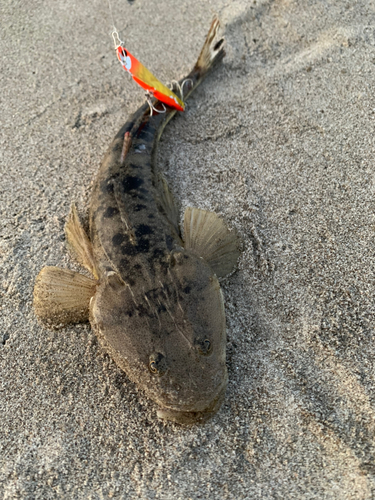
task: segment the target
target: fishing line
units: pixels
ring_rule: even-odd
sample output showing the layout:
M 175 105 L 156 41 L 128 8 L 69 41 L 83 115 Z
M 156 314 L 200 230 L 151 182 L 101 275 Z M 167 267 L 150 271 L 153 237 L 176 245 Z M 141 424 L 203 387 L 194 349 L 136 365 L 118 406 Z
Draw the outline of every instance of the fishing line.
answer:
M 113 13 L 110 0 L 108 0 L 108 4 L 111 18 L 112 22 L 113 30 L 116 30 L 114 20 Z
M 115 26 L 114 18 L 111 4 L 110 0 L 108 0 L 108 4 L 110 15 L 112 22 L 112 30 L 111 34 L 114 42 L 115 48 L 116 51 L 117 49 L 117 48 L 124 45 L 124 43 L 120 38 L 119 34 Z

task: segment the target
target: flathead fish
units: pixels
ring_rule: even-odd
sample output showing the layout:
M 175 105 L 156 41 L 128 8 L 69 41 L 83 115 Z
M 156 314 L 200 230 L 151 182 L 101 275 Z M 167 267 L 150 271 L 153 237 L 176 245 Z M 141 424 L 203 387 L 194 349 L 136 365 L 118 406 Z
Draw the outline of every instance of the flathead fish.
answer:
M 166 182 L 155 166 L 156 149 L 162 130 L 177 111 L 167 107 L 165 113 L 159 102 L 154 101 L 151 113 L 148 104 L 143 105 L 124 125 L 114 139 L 105 157 L 94 184 L 89 212 L 89 237 L 85 232 L 73 204 L 66 226 L 67 242 L 80 263 L 90 271 L 92 279 L 78 273 L 54 267 L 44 267 L 37 277 L 34 292 L 34 306 L 37 316 L 48 325 L 59 325 L 89 320 L 101 344 L 118 365 L 159 407 L 157 414 L 160 418 L 186 424 L 204 421 L 218 410 L 224 398 L 228 378 L 226 364 L 226 329 L 223 297 L 218 279 L 227 275 L 233 270 L 239 255 L 238 238 L 215 213 L 189 207 L 184 211 L 183 232 L 179 224 L 179 212 Z M 224 56 L 223 40 L 216 37 L 220 22 L 214 19 L 199 58 L 191 73 L 178 84 L 176 91 L 183 89 L 186 99 L 210 71 L 218 65 Z

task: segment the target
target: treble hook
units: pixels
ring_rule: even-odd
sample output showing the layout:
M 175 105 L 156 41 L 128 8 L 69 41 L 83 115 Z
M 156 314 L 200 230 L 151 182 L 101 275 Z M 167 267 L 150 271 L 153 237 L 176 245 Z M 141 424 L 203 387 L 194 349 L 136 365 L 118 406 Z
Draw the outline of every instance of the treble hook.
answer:
M 181 85 L 180 85 L 178 81 L 174 80 L 172 80 L 171 85 L 172 92 L 175 85 L 179 91 L 182 102 L 184 99 L 184 95 L 183 90 L 185 83 L 190 82 L 193 84 L 193 80 L 189 78 L 186 79 L 184 79 Z
M 164 109 L 162 111 L 155 108 L 151 100 L 152 95 L 150 91 L 147 91 L 145 94 L 147 103 L 148 103 L 150 110 L 150 116 L 153 116 L 153 111 L 155 111 L 157 113 L 162 114 L 166 112 L 166 108 L 164 104 L 165 103 L 160 102 Z

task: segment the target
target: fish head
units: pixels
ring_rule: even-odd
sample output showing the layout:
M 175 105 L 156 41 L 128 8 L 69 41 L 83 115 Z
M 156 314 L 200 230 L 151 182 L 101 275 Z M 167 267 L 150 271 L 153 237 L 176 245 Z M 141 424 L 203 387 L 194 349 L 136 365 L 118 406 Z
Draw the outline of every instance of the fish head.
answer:
M 185 424 L 198 423 L 206 420 L 219 409 L 224 398 L 228 378 L 225 360 L 226 329 L 223 298 L 218 279 L 204 260 L 183 249 L 171 253 L 164 275 L 154 281 L 154 285 L 147 290 L 124 283 L 115 275 L 101 284 L 91 304 L 91 322 L 103 346 L 134 383 L 143 389 L 149 398 L 159 405 L 158 418 Z

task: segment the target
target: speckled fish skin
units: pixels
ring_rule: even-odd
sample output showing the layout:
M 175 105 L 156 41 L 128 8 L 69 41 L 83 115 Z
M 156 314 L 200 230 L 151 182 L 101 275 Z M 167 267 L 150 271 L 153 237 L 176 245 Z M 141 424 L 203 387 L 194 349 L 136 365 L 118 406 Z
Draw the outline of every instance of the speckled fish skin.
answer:
M 90 235 L 99 271 L 99 286 L 90 304 L 90 321 L 101 343 L 115 361 L 146 394 L 160 406 L 158 416 L 181 423 L 192 423 L 204 420 L 217 411 L 223 400 L 227 383 L 227 370 L 225 362 L 226 333 L 223 299 L 218 280 L 208 264 L 201 258 L 184 248 L 178 226 L 166 208 L 163 199 L 163 184 L 154 166 L 156 149 L 162 130 L 176 112 L 169 108 L 163 113 L 150 115 L 147 103 L 139 109 L 121 129 L 108 150 L 94 185 L 90 210 Z M 196 67 L 187 78 L 188 93 L 195 89 L 205 75 L 200 68 Z M 130 132 L 131 144 L 123 162 L 121 158 L 125 132 Z M 214 64 L 221 61 L 225 53 L 222 49 Z

